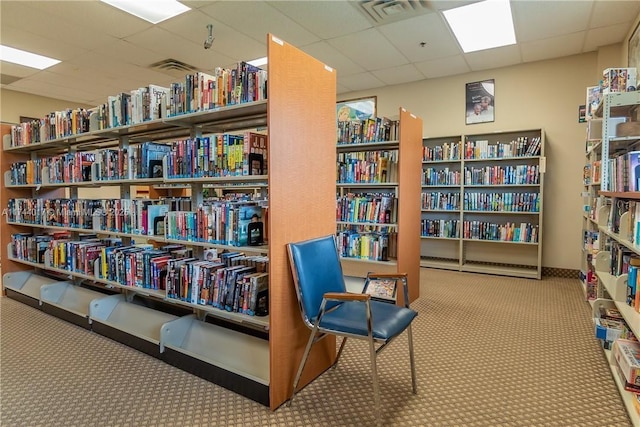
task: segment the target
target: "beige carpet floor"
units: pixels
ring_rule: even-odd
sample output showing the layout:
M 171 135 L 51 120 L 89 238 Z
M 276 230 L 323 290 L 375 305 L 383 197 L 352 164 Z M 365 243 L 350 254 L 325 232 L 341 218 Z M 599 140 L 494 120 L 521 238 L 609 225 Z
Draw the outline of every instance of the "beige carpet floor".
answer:
M 413 326 L 418 377 L 418 395 L 411 395 L 407 342 L 403 335 L 378 357 L 385 426 L 463 426 L 467 427 L 504 426 L 626 426 L 630 425 L 602 351 L 594 337 L 589 311 L 577 279 L 546 278 L 541 281 L 422 269 L 421 298 L 412 305 L 420 313 Z M 350 341 L 336 370 L 327 372 L 299 393 L 291 408 L 283 406 L 274 412 L 247 399 L 116 342 L 5 297 L 0 299 L 1 320 L 0 353 L 0 426 L 373 426 L 374 422 L 367 347 Z

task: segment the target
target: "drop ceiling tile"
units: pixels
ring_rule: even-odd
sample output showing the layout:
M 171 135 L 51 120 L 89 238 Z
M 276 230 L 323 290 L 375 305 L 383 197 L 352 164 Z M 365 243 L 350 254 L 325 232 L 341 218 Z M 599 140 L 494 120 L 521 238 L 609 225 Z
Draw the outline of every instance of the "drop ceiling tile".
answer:
M 77 2 L 61 2 L 54 1 L 50 2 L 27 2 L 31 7 L 27 17 L 15 23 L 23 23 L 25 19 L 29 21 L 28 32 L 42 37 L 46 39 L 48 44 L 54 44 L 60 42 L 73 46 L 74 48 L 91 49 L 97 48 L 115 39 L 116 38 L 101 31 L 97 31 L 93 28 L 80 21 L 74 22 L 69 21 L 65 16 L 53 15 L 45 9 L 46 3 L 51 3 L 63 8 L 71 6 Z M 33 4 L 38 4 L 42 6 L 40 9 Z M 96 12 L 90 15 L 99 16 Z
M 26 2 L 34 9 L 40 11 L 50 17 L 56 17 L 50 20 L 55 23 L 68 22 L 72 28 L 76 26 L 89 27 L 93 33 L 100 35 L 109 35 L 118 38 L 125 37 L 150 28 L 153 24 L 99 1 L 30 1 Z
M 166 59 L 164 56 L 159 53 L 143 48 L 125 40 L 117 40 L 104 46 L 99 49 L 100 54 L 107 56 L 113 59 L 113 61 L 121 61 L 126 63 L 145 67 L 156 62 Z
M 373 71 L 371 72 L 374 76 L 387 85 L 394 85 L 422 80 L 426 77 L 418 70 L 414 64 L 407 64 L 396 67 L 392 67 L 385 69 Z
M 86 103 L 87 100 L 92 98 L 91 94 L 85 90 L 52 85 L 45 82 L 37 81 L 30 79 L 23 79 L 8 86 L 11 87 L 9 88 L 25 92 L 62 100 L 73 101 L 76 103 Z
M 616 24 L 626 24 L 626 30 L 628 31 L 634 20 L 640 13 L 640 1 L 631 1 L 625 0 L 621 1 L 615 0 L 609 0 L 607 1 L 596 1 L 594 5 L 594 11 L 591 20 L 591 27 L 594 28 L 609 26 Z
M 367 72 L 354 75 L 341 77 L 338 73 L 338 85 L 346 87 L 353 91 L 369 89 L 381 87 L 386 85 L 371 73 Z
M 472 71 L 476 71 L 504 67 L 521 63 L 521 57 L 517 44 L 503 47 L 474 52 L 465 55 L 465 59 Z
M 202 45 L 193 42 L 181 37 L 174 33 L 158 27 L 155 27 L 127 38 L 125 40 L 140 47 L 156 52 L 162 55 L 167 59 L 172 58 L 183 62 L 199 70 L 208 69 L 218 64 L 227 63 L 234 60 L 212 49 L 205 50 Z
M 515 1 L 511 2 L 517 41 L 521 43 L 582 31 L 587 28 L 592 11 L 593 1 L 589 0 L 573 1 Z
M 431 78 L 446 77 L 452 75 L 462 74 L 470 72 L 471 70 L 467 64 L 463 55 L 458 55 L 450 57 L 416 63 L 416 68 L 427 78 Z
M 355 63 L 347 56 L 339 52 L 325 41 L 320 42 L 301 47 L 301 50 L 337 70 L 338 75 L 351 75 L 357 73 L 361 73 L 365 71 L 365 69 Z
M 440 58 L 454 55 L 462 53 L 456 41 L 452 35 L 440 14 L 433 13 L 423 15 L 402 21 L 376 27 L 409 61 L 414 62 Z M 424 47 L 419 44 L 422 42 L 426 43 Z
M 357 64 L 368 70 L 384 69 L 393 66 L 405 65 L 409 62 L 380 32 L 375 29 L 369 29 L 360 32 L 346 35 L 329 40 L 327 42 L 340 52 L 350 58 Z
M 628 29 L 626 25 L 616 24 L 614 25 L 592 29 L 587 32 L 583 49 L 584 52 L 596 51 L 598 47 L 619 43 L 620 41 L 625 39 L 628 32 Z
M 522 58 L 524 62 L 529 62 L 566 56 L 582 53 L 582 49 L 586 32 L 579 32 L 572 34 L 566 35 L 535 41 L 523 43 L 521 45 Z
M 4 61 L 0 61 L 0 72 L 4 75 L 8 75 L 22 78 L 30 76 L 42 71 L 37 69 Z
M 345 1 L 267 1 L 270 5 L 276 8 L 302 26 L 321 39 L 329 39 L 364 30 L 373 27 L 363 13 L 357 9 L 357 2 Z M 280 35 L 275 31 L 275 35 Z
M 199 10 L 211 17 L 262 43 L 266 41 L 266 34 L 271 33 L 295 46 L 301 46 L 317 42 L 319 38 L 267 2 L 258 1 L 242 2 L 234 2 L 224 1 L 214 3 Z
M 184 61 L 192 65 L 199 63 L 206 64 L 198 66 L 200 69 L 213 68 L 229 63 L 235 63 L 241 60 L 250 60 L 266 56 L 266 32 L 261 41 L 259 41 L 238 32 L 226 24 L 214 19 L 198 10 L 185 17 L 178 16 L 170 20 L 159 24 L 157 29 L 145 32 L 128 39 L 137 43 L 141 43 L 141 46 L 153 50 L 154 37 L 163 37 L 168 43 L 165 50 L 165 54 L 184 51 L 185 56 L 202 59 L 193 59 L 192 62 Z M 208 36 L 207 24 L 213 24 L 214 43 L 210 49 L 204 49 L 204 42 Z M 173 37 L 169 39 L 166 33 Z
M 336 93 L 338 94 L 350 92 L 352 90 L 348 88 L 339 84 L 337 84 L 337 88 L 336 86 L 337 91 Z
M 58 41 L 53 44 L 49 38 L 28 32 L 21 28 L 9 26 L 3 26 L 0 32 L 2 43 L 8 46 L 60 60 L 67 60 L 75 57 L 83 53 L 87 52 L 87 50 L 64 42 Z M 0 1 L 0 4 L 5 3 Z

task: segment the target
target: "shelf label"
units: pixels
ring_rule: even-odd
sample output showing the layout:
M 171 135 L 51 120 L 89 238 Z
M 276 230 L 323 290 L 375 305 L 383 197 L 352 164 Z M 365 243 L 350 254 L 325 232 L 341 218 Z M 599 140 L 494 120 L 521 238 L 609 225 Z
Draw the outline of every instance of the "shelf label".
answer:
M 325 64 L 324 66 L 325 70 L 330 71 L 328 72 L 332 72 L 334 71 L 333 68 Z
M 272 41 L 282 46 L 284 45 L 284 42 L 280 39 L 274 36 L 272 36 Z
M 546 157 L 540 157 L 539 166 L 539 173 L 545 173 L 546 171 Z

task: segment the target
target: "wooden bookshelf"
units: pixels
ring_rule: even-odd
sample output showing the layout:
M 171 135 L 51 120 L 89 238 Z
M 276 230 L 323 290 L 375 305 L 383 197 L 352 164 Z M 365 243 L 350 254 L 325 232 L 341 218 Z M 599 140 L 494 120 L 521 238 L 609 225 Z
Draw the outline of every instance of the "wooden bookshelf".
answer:
M 542 274 L 542 244 L 544 175 L 546 162 L 544 155 L 545 136 L 543 129 L 531 129 L 481 134 L 471 134 L 423 138 L 423 145 L 427 148 L 441 147 L 445 144 L 461 144 L 457 158 L 429 159 L 422 162 L 423 169 L 431 168 L 440 173 L 450 172 L 451 180 L 455 179 L 455 173 L 459 173 L 459 182 L 443 182 L 423 184 L 422 189 L 423 194 L 440 193 L 455 195 L 459 200 L 459 206 L 449 209 L 428 209 L 422 207 L 421 216 L 424 221 L 457 221 L 459 232 L 458 236 L 428 236 L 419 231 L 422 242 L 420 251 L 422 267 L 540 279 Z M 537 226 L 537 242 L 501 240 L 488 240 L 477 238 L 464 238 L 464 221 L 490 222 L 495 224 L 516 223 L 527 223 Z M 521 165 L 539 167 L 539 181 L 535 184 L 472 184 L 465 181 L 465 168 L 507 168 Z M 536 193 L 539 199 L 539 211 L 493 210 L 464 209 L 465 199 L 493 193 L 505 194 Z M 540 138 L 539 154 L 531 156 L 525 155 L 514 155 L 474 158 L 465 158 L 465 142 L 486 141 L 489 147 L 499 143 L 507 144 L 519 137 L 527 137 L 530 142 L 535 138 Z
M 42 287 L 50 281 L 19 270 L 42 271 L 73 278 L 69 284 L 52 287 L 47 301 L 61 311 L 68 310 L 89 318 L 93 330 L 153 355 L 181 368 L 215 382 L 275 409 L 287 400 L 292 391 L 293 379 L 310 332 L 303 323 L 293 284 L 286 248 L 287 243 L 333 234 L 335 230 L 335 139 L 336 71 L 273 35 L 268 34 L 266 39 L 269 64 L 268 100 L 238 105 L 78 135 L 21 147 L 9 148 L 1 152 L 2 180 L 11 163 L 33 156 L 62 150 L 127 145 L 130 137 L 164 139 L 173 137 L 198 136 L 203 132 L 223 132 L 267 126 L 269 135 L 268 176 L 226 179 L 189 179 L 192 201 L 202 200 L 201 188 L 222 183 L 244 182 L 269 192 L 268 213 L 269 247 L 241 248 L 269 256 L 269 316 L 261 319 L 222 313 L 167 299 L 160 293 L 102 283 L 121 295 L 103 296 L 85 310 L 77 308 L 92 297 L 87 292 L 74 293 L 75 280 L 92 281 L 96 286 L 103 282 L 92 276 L 75 273 L 9 257 L 7 236 L 30 228 L 26 225 L 1 222 L 3 273 L 22 274 L 11 278 L 13 294 L 28 288 L 32 300 L 42 299 Z M 307 384 L 330 366 L 336 355 L 335 339 L 325 339 L 314 347 L 306 366 L 301 385 Z M 9 198 L 30 197 L 58 198 L 63 188 L 52 185 L 49 192 L 29 186 L 15 186 L 2 191 L 1 203 L 5 208 Z M 121 198 L 127 198 L 133 181 L 114 183 L 122 188 Z M 245 333 L 242 323 L 256 323 L 247 327 L 262 330 L 259 335 Z M 224 317 L 222 324 L 203 321 L 207 316 Z M 60 301 L 68 291 L 76 304 Z M 160 236 L 137 236 L 159 241 L 170 241 Z M 158 195 L 165 190 L 152 188 L 148 194 Z M 2 126 L 3 134 L 9 133 L 9 126 Z M 230 329 L 224 321 L 228 321 L 236 325 Z M 127 239 L 136 236 L 119 232 Z M 165 184 L 181 181 L 164 179 Z

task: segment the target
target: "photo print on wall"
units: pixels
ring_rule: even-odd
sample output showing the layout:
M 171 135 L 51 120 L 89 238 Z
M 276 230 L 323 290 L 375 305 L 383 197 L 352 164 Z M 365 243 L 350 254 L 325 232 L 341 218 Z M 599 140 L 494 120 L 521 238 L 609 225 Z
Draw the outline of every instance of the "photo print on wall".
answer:
M 494 79 L 480 81 L 466 84 L 466 101 L 465 105 L 466 111 L 466 125 L 479 123 L 492 122 L 495 120 L 495 83 Z

